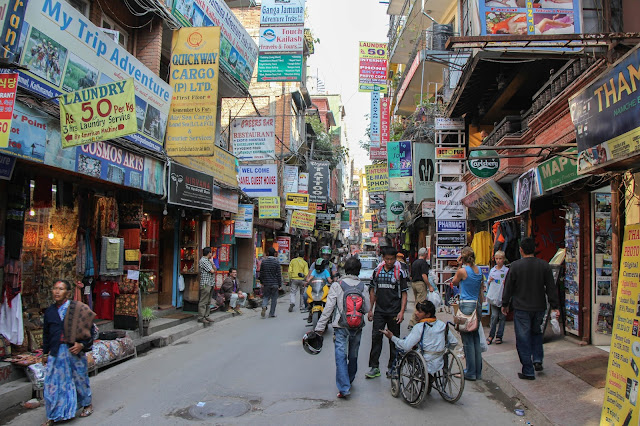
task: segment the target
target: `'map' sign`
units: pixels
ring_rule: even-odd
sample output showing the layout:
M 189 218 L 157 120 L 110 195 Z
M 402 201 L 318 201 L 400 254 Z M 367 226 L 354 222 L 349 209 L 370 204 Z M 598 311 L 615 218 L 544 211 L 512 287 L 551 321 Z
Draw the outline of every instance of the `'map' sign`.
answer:
M 241 190 L 251 197 L 278 197 L 277 164 L 266 164 L 257 166 L 240 166 L 238 172 L 238 183 Z

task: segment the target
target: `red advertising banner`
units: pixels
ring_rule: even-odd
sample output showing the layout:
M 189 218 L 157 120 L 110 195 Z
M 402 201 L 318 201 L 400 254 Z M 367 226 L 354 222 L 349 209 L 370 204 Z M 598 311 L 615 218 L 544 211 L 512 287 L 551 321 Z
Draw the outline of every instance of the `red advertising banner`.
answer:
M 18 77 L 18 73 L 10 73 L 6 74 L 0 74 L 0 99 L 2 100 L 0 104 L 0 148 L 8 148 L 9 136 L 11 130 L 11 124 L 16 95 Z
M 387 142 L 389 142 L 390 138 L 390 98 L 380 98 L 380 139 L 381 147 L 386 147 Z

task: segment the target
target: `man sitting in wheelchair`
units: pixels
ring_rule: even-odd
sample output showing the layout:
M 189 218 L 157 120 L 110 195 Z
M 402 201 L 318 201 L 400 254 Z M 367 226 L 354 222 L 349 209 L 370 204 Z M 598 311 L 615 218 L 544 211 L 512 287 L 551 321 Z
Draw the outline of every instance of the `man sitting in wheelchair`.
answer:
M 429 375 L 433 375 L 444 367 L 444 360 L 443 355 L 447 348 L 452 349 L 459 343 L 455 336 L 454 336 L 445 322 L 438 320 L 435 316 L 436 309 L 432 302 L 426 300 L 416 304 L 416 315 L 419 322 L 412 329 L 409 335 L 402 339 L 395 336 L 388 330 L 379 330 L 396 345 L 396 348 L 405 353 L 412 350 L 418 344 L 421 353 L 426 362 Z

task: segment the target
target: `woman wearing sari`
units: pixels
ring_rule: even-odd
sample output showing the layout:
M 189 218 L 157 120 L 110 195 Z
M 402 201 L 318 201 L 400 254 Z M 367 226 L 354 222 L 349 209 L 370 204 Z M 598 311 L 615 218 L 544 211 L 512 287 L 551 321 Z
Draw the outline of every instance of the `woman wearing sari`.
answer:
M 92 414 L 91 395 L 90 384 L 88 374 L 88 365 L 85 353 L 91 349 L 93 343 L 92 330 L 95 313 L 86 305 L 80 302 L 67 300 L 71 294 L 71 284 L 66 281 L 57 281 L 54 285 L 52 291 L 54 302 L 45 312 L 43 336 L 43 352 L 48 355 L 44 389 L 44 396 L 47 420 L 43 425 L 51 425 L 56 422 L 74 418 L 78 409 L 83 408 L 79 417 L 86 417 Z

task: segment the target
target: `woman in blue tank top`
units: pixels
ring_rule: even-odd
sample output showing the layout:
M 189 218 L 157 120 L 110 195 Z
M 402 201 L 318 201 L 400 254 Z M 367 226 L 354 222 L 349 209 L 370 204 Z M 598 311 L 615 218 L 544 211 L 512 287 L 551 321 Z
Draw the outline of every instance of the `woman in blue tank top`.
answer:
M 481 315 L 481 291 L 483 279 L 482 275 L 479 269 L 475 264 L 475 253 L 469 246 L 462 249 L 459 261 L 461 264 L 456 273 L 453 280 L 454 286 L 459 284 L 460 290 L 460 302 L 459 309 L 466 315 L 470 315 L 475 310 L 477 311 L 478 321 L 480 321 Z M 473 381 L 481 379 L 482 362 L 479 330 L 471 332 L 461 332 L 460 334 L 462 339 L 466 362 L 465 379 Z

